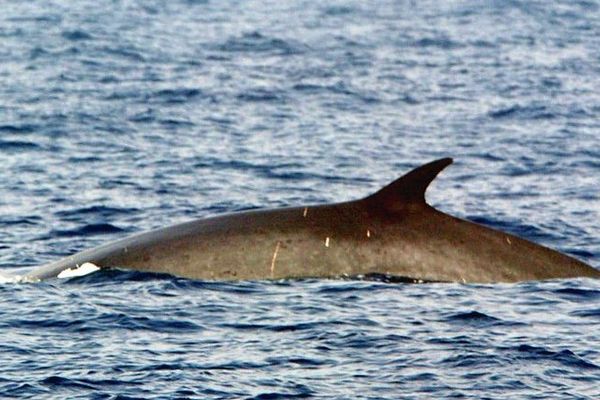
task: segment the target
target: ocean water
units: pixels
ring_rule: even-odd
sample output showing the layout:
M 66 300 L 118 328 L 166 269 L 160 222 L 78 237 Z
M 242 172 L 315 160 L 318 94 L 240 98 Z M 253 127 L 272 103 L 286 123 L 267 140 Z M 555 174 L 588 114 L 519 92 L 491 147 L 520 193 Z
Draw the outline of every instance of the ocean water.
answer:
M 596 1 L 331 1 L 158 1 L 0 1 L 0 272 L 13 273 L 143 230 L 244 209 L 333 202 L 365 196 L 419 164 L 447 155 L 456 160 L 434 183 L 427 195 L 431 204 L 448 213 L 519 235 L 600 266 L 600 4 Z M 600 282 L 586 279 L 494 285 L 450 284 L 415 285 L 353 280 L 302 280 L 246 282 L 204 282 L 136 272 L 103 271 L 83 277 L 30 284 L 0 284 L 0 397 L 43 399 L 259 399 L 304 398 L 343 399 L 453 398 L 600 399 Z

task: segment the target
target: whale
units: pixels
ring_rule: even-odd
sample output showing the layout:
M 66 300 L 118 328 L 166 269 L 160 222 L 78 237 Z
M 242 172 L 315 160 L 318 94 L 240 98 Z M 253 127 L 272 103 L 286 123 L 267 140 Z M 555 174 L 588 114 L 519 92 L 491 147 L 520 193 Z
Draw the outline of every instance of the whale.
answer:
M 600 271 L 572 257 L 508 233 L 449 215 L 426 203 L 425 192 L 430 184 L 442 170 L 454 161 L 450 158 L 443 158 L 418 167 L 369 196 L 356 200 L 337 203 L 244 211 L 191 221 L 138 234 L 66 257 L 34 269 L 24 276 L 28 281 L 55 278 L 85 266 L 103 269 L 112 268 L 169 274 L 179 277 L 201 280 L 253 280 L 361 277 L 382 276 L 408 282 L 442 282 L 487 283 L 573 278 L 577 277 L 600 278 Z

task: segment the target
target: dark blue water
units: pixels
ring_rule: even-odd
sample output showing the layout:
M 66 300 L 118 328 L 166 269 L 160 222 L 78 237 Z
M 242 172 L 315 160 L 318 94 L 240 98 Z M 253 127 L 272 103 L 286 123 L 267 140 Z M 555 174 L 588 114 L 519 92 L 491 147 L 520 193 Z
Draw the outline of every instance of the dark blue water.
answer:
M 367 195 L 416 165 L 440 157 L 453 156 L 457 162 L 436 180 L 427 198 L 443 211 L 524 236 L 600 267 L 600 4 L 596 1 L 419 1 L 337 2 L 107 1 L 1 1 L 0 7 L 0 269 L 10 273 L 143 230 L 241 209 L 339 201 Z M 597 399 L 600 395 L 600 283 L 592 280 L 571 280 L 510 285 L 404 284 L 335 280 L 219 283 L 190 281 L 161 275 L 106 271 L 82 277 L 36 284 L 0 284 L 0 395 L 5 398 L 99 399 L 232 398 L 267 399 L 290 398 L 460 398 Z

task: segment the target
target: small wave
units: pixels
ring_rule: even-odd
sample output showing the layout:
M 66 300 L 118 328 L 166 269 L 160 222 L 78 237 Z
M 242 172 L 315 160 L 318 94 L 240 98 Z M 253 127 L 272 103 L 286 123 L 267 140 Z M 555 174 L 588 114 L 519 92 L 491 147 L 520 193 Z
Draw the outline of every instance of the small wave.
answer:
M 92 35 L 84 31 L 80 30 L 69 30 L 61 32 L 62 37 L 68 40 L 73 41 L 78 41 L 89 40 L 93 38 Z
M 146 96 L 144 101 L 148 101 L 157 102 L 164 104 L 178 104 L 185 103 L 198 98 L 203 97 L 209 97 L 204 95 L 203 91 L 198 88 L 176 88 L 172 89 L 163 89 L 152 93 Z
M 434 337 L 427 340 L 427 343 L 438 345 L 462 346 L 472 346 L 475 340 L 470 336 L 460 334 L 460 335 L 445 337 Z
M 472 311 L 468 312 L 451 314 L 447 319 L 451 321 L 474 321 L 495 322 L 500 321 L 500 319 L 494 317 L 477 311 Z
M 365 280 L 365 281 L 350 279 L 352 280 L 333 280 L 322 282 L 322 284 L 318 285 L 316 292 L 320 294 L 338 297 L 343 294 L 357 295 L 362 292 L 371 292 L 379 287 L 389 287 L 387 284 L 376 281 Z
M 192 122 L 188 120 L 178 119 L 168 118 L 170 119 L 162 119 L 158 121 L 161 125 L 173 128 L 178 127 L 192 127 L 196 125 Z
M 65 378 L 58 376 L 55 375 L 48 377 L 41 381 L 41 385 L 48 386 L 53 388 L 68 389 L 99 389 L 94 385 L 78 380 Z
M 574 248 L 564 248 L 563 250 L 564 252 L 584 261 L 588 260 L 588 263 L 592 263 L 590 261 L 594 259 L 594 253 L 584 249 Z M 592 200 L 596 200 L 595 196 Z M 583 234 L 579 234 L 576 236 L 580 236 Z
M 577 317 L 584 318 L 591 318 L 600 320 L 600 309 L 595 308 L 597 309 L 591 309 L 577 310 L 570 312 L 570 315 Z
M 446 50 L 455 49 L 463 46 L 459 43 L 454 41 L 448 38 L 441 37 L 439 38 L 423 38 L 415 41 L 413 45 L 417 47 L 421 47 L 426 48 L 434 47 Z
M 281 55 L 290 55 L 302 53 L 301 47 L 295 43 L 281 39 L 265 36 L 259 32 L 244 33 L 242 36 L 229 38 L 225 43 L 218 47 L 220 51 L 228 52 L 271 53 Z
M 36 60 L 40 58 L 44 57 L 50 54 L 51 53 L 42 47 L 38 46 L 37 46 L 30 50 L 29 55 L 29 59 L 32 60 Z
M 447 368 L 449 367 L 454 368 L 482 368 L 502 364 L 502 360 L 498 359 L 497 355 L 485 354 L 458 354 L 460 355 L 455 355 L 442 360 L 442 364 Z
M 495 48 L 499 46 L 495 43 L 487 40 L 480 39 L 476 39 L 474 40 L 469 42 L 469 44 L 475 47 L 484 48 Z
M 446 317 L 447 322 L 463 325 L 467 325 L 481 328 L 485 327 L 485 328 L 493 326 L 507 326 L 524 325 L 522 322 L 506 321 L 496 317 L 477 311 L 471 311 L 469 312 L 463 312 L 451 314 Z
M 113 84 L 118 83 L 121 81 L 120 80 L 117 76 L 110 74 L 108 74 L 98 79 L 98 82 L 104 84 Z
M 221 327 L 233 329 L 241 331 L 257 330 L 261 330 L 273 332 L 290 332 L 305 331 L 309 332 L 316 329 L 322 329 L 326 326 L 338 326 L 340 323 L 334 320 L 328 320 L 326 321 L 303 322 L 284 324 L 276 324 L 258 323 L 248 322 L 226 323 L 220 324 Z
M 580 301 L 585 301 L 592 300 L 600 298 L 600 290 L 587 289 L 579 288 L 562 288 L 553 291 L 558 294 L 567 298 L 574 299 Z
M 111 48 L 113 47 L 105 47 L 101 49 L 101 50 L 110 56 L 116 56 L 137 62 L 142 62 L 146 61 L 142 53 L 137 50 L 123 47 Z
M 312 398 L 316 395 L 310 388 L 305 385 L 296 384 L 284 390 L 270 391 L 264 392 L 247 398 L 247 400 L 266 400 L 289 399 Z M 271 385 L 278 385 L 278 381 L 274 381 Z
M 78 155 L 74 155 L 76 156 L 70 156 L 67 160 L 68 163 L 75 163 L 73 164 L 80 163 L 85 164 L 89 163 L 93 163 L 101 161 L 103 161 L 103 158 L 95 155 L 90 156 L 82 155 L 84 156 Z
M 433 283 L 433 281 L 426 281 L 421 279 L 394 275 L 378 273 L 367 273 L 369 274 L 354 276 L 356 277 L 350 277 L 350 279 L 356 279 L 370 281 L 389 283 L 406 283 L 410 284 L 425 283 Z
M 325 360 L 313 358 L 301 357 L 277 356 L 273 357 L 269 357 L 264 360 L 271 366 L 284 365 L 294 365 L 305 368 L 317 368 L 332 363 Z
M 569 350 L 552 351 L 544 347 L 523 344 L 511 349 L 511 350 L 517 352 L 517 357 L 520 358 L 532 359 L 538 361 L 541 359 L 558 362 L 564 366 L 587 369 L 600 369 L 600 367 L 595 364 L 585 360 Z
M 0 133 L 17 133 L 15 134 L 31 133 L 37 130 L 38 128 L 36 125 L 30 124 L 14 125 L 8 124 L 6 125 L 0 125 Z
M 351 14 L 356 12 L 357 10 L 355 8 L 348 6 L 327 6 L 329 7 L 325 7 L 323 11 L 323 15 L 328 16 L 343 16 Z
M 113 216 L 118 215 L 128 215 L 140 211 L 136 208 L 125 208 L 115 207 L 100 205 L 95 205 L 73 209 L 59 211 L 55 213 L 56 216 L 62 218 L 67 218 L 79 216 L 99 216 L 104 218 Z
M 19 225 L 27 225 L 34 226 L 39 224 L 42 220 L 41 216 L 31 215 L 29 216 L 19 217 L 15 216 L 9 217 L 8 216 L 4 217 L 0 217 L 0 224 L 8 226 Z
M 292 89 L 298 91 L 308 93 L 318 93 L 327 90 L 327 86 L 317 84 L 303 83 L 298 83 L 293 85 Z
M 138 91 L 136 90 L 131 90 L 125 89 L 127 90 L 118 90 L 110 93 L 104 97 L 103 96 L 103 100 L 110 101 L 116 101 L 128 99 L 138 99 L 140 96 Z
M 528 106 L 515 105 L 490 111 L 488 112 L 488 116 L 494 119 L 512 119 L 510 118 L 519 119 L 544 120 L 553 119 L 558 116 L 555 112 L 544 105 L 537 105 L 533 104 Z
M 246 102 L 276 102 L 280 103 L 285 101 L 285 96 L 280 92 L 274 90 L 262 89 L 254 89 L 250 90 L 247 90 L 237 95 L 237 99 Z
M 61 14 L 51 14 L 49 13 L 47 14 L 32 16 L 23 15 L 15 17 L 11 17 L 6 20 L 16 22 L 22 23 L 25 22 L 47 23 L 50 23 L 54 25 L 58 25 L 62 22 L 63 18 Z
M 45 393 L 46 392 L 41 390 L 38 386 L 27 383 L 8 383 L 10 384 L 0 386 L 4 398 L 22 398 L 23 393 L 33 394 L 32 398 L 42 398 Z
M 342 81 L 329 85 L 323 85 L 307 83 L 298 83 L 291 88 L 296 91 L 301 92 L 307 95 L 330 94 L 339 95 L 358 100 L 366 104 L 373 104 L 380 103 L 380 100 L 376 93 L 371 93 L 352 87 L 344 82 Z
M 54 230 L 50 232 L 49 237 L 77 237 L 89 235 L 98 235 L 111 234 L 125 231 L 125 230 L 114 225 L 107 223 L 99 223 L 97 224 L 88 224 L 80 228 L 69 230 Z
M 294 163 L 277 163 L 271 159 L 270 164 L 258 163 L 253 163 L 241 160 L 231 159 L 233 160 L 223 160 L 212 158 L 208 159 L 195 163 L 193 168 L 210 168 L 227 169 L 249 171 L 253 171 L 256 175 L 267 178 L 275 179 L 298 180 L 308 180 L 312 179 L 319 180 L 324 180 L 330 182 L 370 182 L 366 179 L 352 178 L 327 174 L 312 173 L 292 170 L 302 165 Z
M 154 110 L 149 108 L 147 110 L 133 114 L 127 119 L 131 122 L 140 123 L 148 123 L 156 121 L 157 117 L 157 116 Z
M 21 152 L 23 151 L 38 150 L 42 147 L 35 143 L 27 141 L 13 140 L 0 140 L 0 151 L 6 151 L 15 152 L 17 151 Z
M 168 281 L 175 282 L 179 280 L 190 282 L 194 282 L 181 278 L 177 278 L 172 275 L 163 273 L 145 272 L 126 269 L 120 269 L 117 267 L 113 268 L 104 268 L 96 273 L 70 279 L 66 283 L 70 284 L 85 285 L 101 285 L 106 284 L 113 285 L 128 282 L 145 282 Z
M 85 323 L 86 330 L 91 330 L 104 331 L 108 329 L 120 329 L 142 331 L 148 331 L 166 333 L 175 333 L 180 334 L 197 332 L 203 329 L 200 325 L 188 320 L 182 320 L 175 317 L 171 318 L 167 317 L 162 318 L 154 316 L 127 315 L 119 312 L 106 312 Z
M 203 93 L 199 89 L 195 88 L 179 88 L 177 89 L 164 89 L 159 91 L 155 93 L 155 96 L 160 97 L 164 97 L 169 99 L 174 98 L 184 98 L 186 99 L 198 96 Z
M 536 226 L 530 225 L 524 225 L 520 224 L 516 221 L 510 221 L 509 219 L 501 220 L 484 216 L 475 215 L 471 216 L 467 216 L 467 220 L 484 225 L 521 237 L 540 243 L 548 241 L 551 237 L 548 232 Z

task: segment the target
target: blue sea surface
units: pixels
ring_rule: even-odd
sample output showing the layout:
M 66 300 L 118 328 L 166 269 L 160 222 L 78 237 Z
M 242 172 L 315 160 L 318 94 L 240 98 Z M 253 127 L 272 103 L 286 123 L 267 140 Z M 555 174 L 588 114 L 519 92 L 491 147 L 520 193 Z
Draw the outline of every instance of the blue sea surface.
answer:
M 450 156 L 457 160 L 431 186 L 427 200 L 447 213 L 504 230 L 567 253 L 600 269 L 600 3 L 596 1 L 246 1 L 182 0 L 166 1 L 4 0 L 0 2 L 0 272 L 13 273 L 144 230 L 244 209 L 334 202 L 364 197 L 412 168 L 433 159 Z M 159 275 L 111 270 L 71 279 L 0 285 L 0 397 L 39 399 L 252 399 L 311 398 L 334 399 L 418 399 L 445 398 L 600 399 L 600 282 L 587 279 L 488 285 L 464 284 L 408 284 L 350 280 L 298 280 L 243 282 L 204 282 Z

